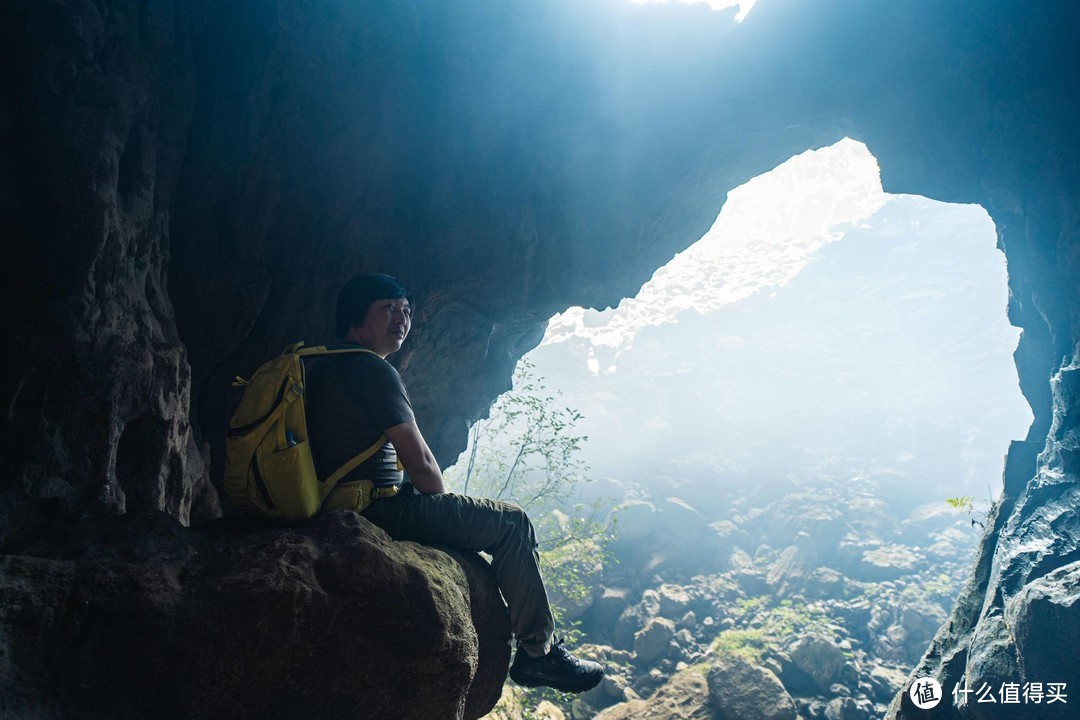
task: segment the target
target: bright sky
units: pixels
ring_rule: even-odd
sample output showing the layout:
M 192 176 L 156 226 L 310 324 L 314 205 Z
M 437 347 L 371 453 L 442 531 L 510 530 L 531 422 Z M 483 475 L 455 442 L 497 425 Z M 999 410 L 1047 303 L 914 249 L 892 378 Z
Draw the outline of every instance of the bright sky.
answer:
M 585 417 L 577 429 L 590 438 L 585 460 L 602 476 L 625 478 L 671 470 L 671 447 L 720 473 L 795 474 L 842 472 L 889 478 L 888 485 L 927 488 L 931 496 L 980 493 L 1000 482 L 1001 460 L 1011 439 L 1024 437 L 1032 415 L 1020 392 L 1012 356 L 1020 331 L 1006 320 L 1007 273 L 991 219 L 981 206 L 947 204 L 912 195 L 890 195 L 883 191 L 877 162 L 864 144 L 847 139 L 832 146 L 806 152 L 730 191 L 710 231 L 656 272 L 636 295 L 607 310 L 571 308 L 551 320 L 542 344 L 529 355 L 537 372 Z
M 672 1 L 681 2 L 685 4 L 705 4 L 709 6 L 714 10 L 718 10 L 734 6 L 739 6 L 739 11 L 736 16 L 736 21 L 741 22 L 749 12 L 757 0 L 649 0 L 629 0 L 639 4 L 644 4 L 648 2 L 667 2 Z
M 631 344 L 638 331 L 647 326 L 678 322 L 678 316 L 689 310 L 704 314 L 747 298 L 757 292 L 786 285 L 805 267 L 813 254 L 827 244 L 842 238 L 845 230 L 878 211 L 888 199 L 881 187 L 877 161 L 863 144 L 846 139 L 830 147 L 808 151 L 731 191 L 713 227 L 700 240 L 657 271 L 634 298 L 625 299 L 615 310 L 598 311 L 576 307 L 552 318 L 542 344 L 560 343 L 573 337 L 587 338 L 592 345 L 614 348 L 616 357 Z

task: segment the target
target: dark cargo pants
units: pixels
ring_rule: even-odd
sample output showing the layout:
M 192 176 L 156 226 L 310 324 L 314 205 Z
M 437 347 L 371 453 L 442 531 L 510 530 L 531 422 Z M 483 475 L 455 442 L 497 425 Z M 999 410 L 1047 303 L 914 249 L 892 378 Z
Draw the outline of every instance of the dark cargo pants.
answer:
M 540 571 L 534 528 L 525 511 L 511 503 L 454 494 L 421 494 L 407 481 L 396 496 L 377 500 L 362 512 L 364 517 L 387 532 L 393 539 L 413 541 L 425 544 L 443 544 L 471 551 L 483 551 L 490 554 L 498 585 L 509 607 L 511 626 L 519 648 L 534 656 L 546 654 L 551 646 L 554 622 Z

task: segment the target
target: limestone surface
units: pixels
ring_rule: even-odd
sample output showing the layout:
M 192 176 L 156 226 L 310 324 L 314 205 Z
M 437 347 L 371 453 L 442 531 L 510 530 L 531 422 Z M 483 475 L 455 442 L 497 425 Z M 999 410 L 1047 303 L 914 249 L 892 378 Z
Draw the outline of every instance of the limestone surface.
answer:
M 509 659 L 509 622 L 489 565 L 477 555 L 396 542 L 355 513 L 340 511 L 321 516 L 305 527 L 272 529 L 245 518 L 221 520 L 191 531 L 165 514 L 104 526 L 108 541 L 95 544 L 77 559 L 5 556 L 0 564 L 0 633 L 5 646 L 0 713 L 4 717 L 120 719 L 141 717 L 201 719 L 250 718 L 479 718 L 497 702 Z

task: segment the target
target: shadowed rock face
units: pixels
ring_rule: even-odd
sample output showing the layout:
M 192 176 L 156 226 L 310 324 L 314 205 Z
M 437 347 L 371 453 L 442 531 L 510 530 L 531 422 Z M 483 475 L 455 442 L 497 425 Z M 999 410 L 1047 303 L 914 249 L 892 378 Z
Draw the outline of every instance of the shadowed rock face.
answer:
M 243 0 L 226 3 L 117 0 L 13 0 L 0 9 L 0 233 L 7 251 L 0 290 L 8 352 L 0 389 L 6 411 L 0 441 L 0 548 L 56 558 L 54 535 L 63 527 L 75 545 L 90 516 L 164 511 L 185 524 L 217 516 L 222 430 L 232 404 L 226 382 L 295 339 L 329 340 L 333 297 L 344 279 L 361 270 L 394 272 L 417 290 L 418 326 L 400 360 L 426 434 L 444 464 L 464 445 L 466 427 L 505 386 L 516 359 L 538 342 L 546 317 L 570 304 L 607 305 L 635 292 L 653 270 L 702 235 L 729 189 L 798 152 L 849 136 L 864 141 L 881 162 L 884 189 L 985 206 L 997 224 L 1010 273 L 1009 317 L 1025 331 L 1016 354 L 1020 383 L 1036 414 L 1029 436 L 1010 449 L 1003 492 L 967 590 L 921 665 L 946 685 L 1015 679 L 1080 685 L 1075 663 L 1059 664 L 1066 650 L 1042 637 L 1048 627 L 1080 628 L 1072 593 L 1078 556 L 1076 440 L 1079 284 L 1076 118 L 1080 109 L 1075 3 L 965 2 L 760 1 L 742 26 L 700 7 L 639 7 L 617 0 L 572 0 L 357 3 Z M 37 642 L 27 631 L 12 641 L 12 657 L 26 658 Z
M 354 513 L 336 512 L 321 516 L 304 528 L 272 530 L 243 518 L 215 521 L 193 532 L 162 513 L 132 525 L 120 522 L 102 525 L 100 541 L 75 560 L 6 556 L 0 567 L 0 621 L 7 659 L 18 668 L 18 676 L 5 675 L 0 712 L 5 717 L 186 718 L 467 718 L 479 718 L 497 702 L 509 657 L 509 622 L 489 565 L 473 553 L 446 551 L 395 541 Z
M 8 511 L 0 531 L 0 546 L 18 545 L 25 534 L 9 510 L 26 498 L 55 499 L 71 510 L 101 504 L 113 512 L 161 509 L 188 523 L 190 518 L 220 513 L 216 497 L 206 481 L 206 449 L 196 446 L 189 417 L 191 373 L 167 289 L 168 225 L 194 89 L 187 35 L 190 22 L 181 9 L 160 2 L 140 14 L 135 3 L 15 3 L 3 7 L 3 63 L 10 68 L 0 99 L 0 231 L 10 255 L 3 268 L 4 335 L 8 342 L 3 395 L 6 410 L 1 481 Z

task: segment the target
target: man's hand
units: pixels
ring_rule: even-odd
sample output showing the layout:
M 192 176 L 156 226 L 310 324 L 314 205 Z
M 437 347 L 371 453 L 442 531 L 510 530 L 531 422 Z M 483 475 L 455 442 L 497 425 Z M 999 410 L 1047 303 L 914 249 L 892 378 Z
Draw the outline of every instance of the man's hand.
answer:
M 392 443 L 399 458 L 412 483 L 420 492 L 430 494 L 445 493 L 445 489 L 442 474 L 434 456 L 423 437 L 415 421 L 411 421 L 386 429 L 385 434 Z

